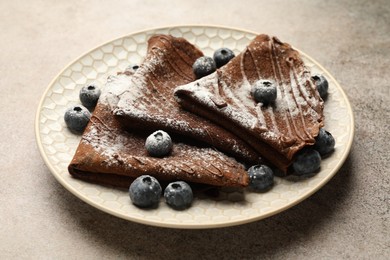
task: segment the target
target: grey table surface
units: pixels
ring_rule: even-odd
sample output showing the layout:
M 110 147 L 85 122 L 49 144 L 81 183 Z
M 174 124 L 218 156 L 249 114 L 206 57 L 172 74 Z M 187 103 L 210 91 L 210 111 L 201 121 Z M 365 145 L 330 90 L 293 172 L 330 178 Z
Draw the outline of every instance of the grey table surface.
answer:
M 47 0 L 27 1 L 0 1 L 0 85 L 1 89 L 0 160 L 2 178 L 0 184 L 0 259 L 115 259 L 120 258 L 151 259 L 221 259 L 390 259 L 389 182 L 390 75 L 390 1 L 318 1 L 201 1 L 74 1 L 51 1 Z M 197 230 L 183 230 L 152 227 L 126 221 L 102 212 L 76 198 L 58 183 L 44 163 L 37 148 L 34 131 L 35 114 L 41 96 L 49 83 L 62 68 L 81 54 L 102 43 L 132 32 L 149 28 L 181 24 L 210 24 L 236 27 L 277 36 L 312 56 L 332 74 L 344 89 L 353 107 L 356 124 L 354 142 L 349 156 L 339 172 L 320 190 L 303 202 L 282 213 L 257 222 L 228 228 Z

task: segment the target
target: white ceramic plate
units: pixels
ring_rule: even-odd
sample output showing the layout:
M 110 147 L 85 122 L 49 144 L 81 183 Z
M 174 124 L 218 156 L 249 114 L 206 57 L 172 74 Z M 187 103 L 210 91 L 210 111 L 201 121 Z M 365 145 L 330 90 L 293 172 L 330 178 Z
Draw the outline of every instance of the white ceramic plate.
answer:
M 184 211 L 176 211 L 167 207 L 162 201 L 157 209 L 149 210 L 139 209 L 132 205 L 126 191 L 118 190 L 88 183 L 72 178 L 67 171 L 67 167 L 73 156 L 79 141 L 80 137 L 72 134 L 68 131 L 63 120 L 64 111 L 72 105 L 79 103 L 78 94 L 81 87 L 87 83 L 96 82 L 103 85 L 108 75 L 124 70 L 130 63 L 138 63 L 142 61 L 147 49 L 147 39 L 152 35 L 158 33 L 170 34 L 183 37 L 197 46 L 207 55 L 211 56 L 215 49 L 222 47 L 229 47 L 237 54 L 242 51 L 249 41 L 254 38 L 255 33 L 237 29 L 208 26 L 179 26 L 148 30 L 131 34 L 114 40 L 100 46 L 83 55 L 64 68 L 50 84 L 44 93 L 37 111 L 35 128 L 38 146 L 45 162 L 55 177 L 66 189 L 87 203 L 110 214 L 135 222 L 158 226 L 180 228 L 210 228 L 236 225 L 256 221 L 283 211 L 307 198 L 327 183 L 343 164 L 350 150 L 353 138 L 354 128 L 354 122 L 351 107 L 345 94 L 337 82 L 325 69 L 306 54 L 301 53 L 307 65 L 314 71 L 322 73 L 326 76 L 329 82 L 329 97 L 325 103 L 326 129 L 332 133 L 336 140 L 335 152 L 330 157 L 323 160 L 320 173 L 311 178 L 298 181 L 276 178 L 276 184 L 272 190 L 264 194 L 226 190 L 217 198 L 210 198 L 204 197 L 195 199 L 191 208 Z

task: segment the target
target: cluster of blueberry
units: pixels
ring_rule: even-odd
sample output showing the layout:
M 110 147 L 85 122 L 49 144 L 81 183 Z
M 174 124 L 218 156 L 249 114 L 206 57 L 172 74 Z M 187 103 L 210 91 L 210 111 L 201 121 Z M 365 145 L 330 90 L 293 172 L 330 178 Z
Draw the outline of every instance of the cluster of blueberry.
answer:
M 133 204 L 139 207 L 144 208 L 156 207 L 160 201 L 161 196 L 162 192 L 162 188 L 160 184 L 157 179 L 152 176 L 148 175 L 142 175 L 133 181 L 129 188 L 129 192 L 130 198 Z M 193 193 L 190 185 L 185 182 L 181 181 L 177 181 L 168 184 L 164 191 L 163 195 L 166 203 L 174 209 L 178 210 L 182 210 L 188 208 L 191 204 L 193 200 Z
M 198 79 L 208 75 L 216 71 L 216 69 L 221 67 L 226 64 L 232 59 L 236 56 L 235 55 L 233 51 L 228 48 L 220 48 L 214 52 L 213 57 L 205 56 L 203 56 L 197 59 L 194 63 L 192 67 L 195 75 Z
M 130 197 L 134 205 L 141 207 L 152 207 L 157 205 L 161 197 L 162 189 L 158 180 L 151 176 L 147 175 L 143 175 L 139 177 L 130 185 L 129 192 Z M 164 191 L 164 197 L 167 204 L 174 209 L 181 210 L 187 208 L 191 205 L 193 198 L 193 193 L 189 184 L 183 181 L 177 181 L 168 184 Z M 172 140 L 168 133 L 161 130 L 159 130 L 146 137 L 145 148 L 150 156 L 157 157 L 163 157 L 169 155 L 173 147 Z
M 300 151 L 298 153 L 293 164 L 292 163 L 293 170 L 293 174 L 299 176 L 309 176 L 317 172 L 320 168 L 321 161 L 321 157 L 326 155 L 333 151 L 335 144 L 335 140 L 329 132 L 322 128 L 319 132 L 318 136 L 316 137 L 314 146 L 310 147 L 306 147 Z
M 79 96 L 80 102 L 81 100 L 82 105 L 76 105 L 71 107 L 65 112 L 64 119 L 67 126 L 69 130 L 76 134 L 82 134 L 88 123 L 90 119 L 91 115 L 90 110 L 92 110 L 96 105 L 101 93 L 100 89 L 95 85 L 88 85 L 83 87 L 80 91 Z
M 329 132 L 322 128 L 316 138 L 315 143 L 312 147 L 307 147 L 301 150 L 297 155 L 292 165 L 293 170 L 292 174 L 298 176 L 305 177 L 309 177 L 315 174 L 320 168 L 321 161 L 321 157 L 327 155 L 333 151 L 335 144 L 335 140 Z M 254 165 L 248 169 L 248 172 L 250 180 L 249 186 L 254 190 L 258 192 L 265 192 L 272 188 L 274 181 L 274 175 L 273 170 L 269 167 L 265 165 Z

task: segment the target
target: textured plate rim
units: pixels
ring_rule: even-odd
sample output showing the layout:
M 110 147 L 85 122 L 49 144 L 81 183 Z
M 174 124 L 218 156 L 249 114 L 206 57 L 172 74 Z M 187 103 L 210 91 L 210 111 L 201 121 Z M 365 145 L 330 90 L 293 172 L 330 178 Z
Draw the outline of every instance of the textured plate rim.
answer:
M 240 28 L 215 25 L 199 24 L 178 25 L 158 27 L 154 27 L 142 30 L 135 31 L 107 41 L 85 52 L 67 64 L 52 80 L 48 85 L 42 95 L 39 102 L 35 117 L 35 132 L 36 142 L 42 157 L 46 165 L 59 183 L 74 195 L 86 203 L 102 211 L 114 216 L 137 223 L 160 227 L 186 229 L 195 229 L 218 228 L 241 225 L 270 217 L 286 210 L 305 200 L 315 193 L 327 183 L 340 169 L 349 155 L 352 145 L 355 133 L 354 116 L 352 107 L 345 92 L 333 76 L 324 67 L 311 57 L 297 48 L 293 47 L 329 76 L 330 76 L 333 82 L 346 104 L 347 112 L 350 117 L 350 137 L 345 144 L 345 149 L 336 165 L 328 175 L 313 188 L 304 193 L 297 199 L 278 209 L 256 217 L 248 218 L 241 220 L 232 220 L 221 223 L 209 224 L 185 224 L 181 223 L 177 224 L 155 221 L 146 220 L 135 218 L 119 213 L 90 200 L 88 197 L 81 193 L 64 180 L 53 166 L 44 150 L 42 141 L 39 130 L 39 121 L 43 104 L 48 93 L 58 78 L 70 67 L 83 57 L 88 54 L 114 41 L 137 34 L 147 33 L 153 31 L 158 31 L 183 28 L 206 28 L 221 29 L 256 35 L 260 33 Z

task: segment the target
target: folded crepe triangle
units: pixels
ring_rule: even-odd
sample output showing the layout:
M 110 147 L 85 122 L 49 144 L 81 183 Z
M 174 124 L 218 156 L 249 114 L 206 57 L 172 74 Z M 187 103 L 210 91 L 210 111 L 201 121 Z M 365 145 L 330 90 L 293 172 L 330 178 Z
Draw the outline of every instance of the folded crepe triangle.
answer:
M 125 73 L 110 77 L 103 89 L 97 105 L 83 134 L 74 156 L 68 168 L 70 174 L 77 178 L 96 183 L 115 186 L 127 189 L 134 178 L 146 174 L 154 176 L 161 181 L 170 181 L 179 180 L 216 186 L 244 187 L 248 185 L 248 176 L 243 165 L 232 158 L 212 148 L 195 146 L 176 141 L 173 135 L 173 150 L 168 156 L 161 158 L 152 157 L 148 155 L 144 147 L 146 135 L 152 133 L 147 131 L 143 134 L 127 131 L 113 113 L 120 96 L 132 86 L 132 77 Z M 181 77 L 176 79 L 177 84 L 185 84 L 195 79 L 191 77 Z M 161 72 L 153 71 L 156 77 Z
M 293 160 L 296 153 L 304 147 L 313 144 L 320 128 L 324 125 L 323 102 L 311 79 L 310 71 L 306 67 L 298 52 L 288 44 L 280 42 L 277 38 L 262 34 L 253 39 L 245 50 L 216 72 L 198 80 L 176 88 L 175 93 L 178 102 L 183 108 L 213 121 L 230 130 L 239 136 L 244 136 L 248 142 L 261 156 L 286 173 Z M 252 85 L 259 80 L 269 80 L 276 83 L 277 97 L 274 104 L 264 105 L 255 101 L 251 93 Z
M 202 52 L 189 42 L 182 38 L 178 38 L 168 35 L 155 35 L 148 40 L 148 50 L 146 58 L 132 77 L 131 86 L 120 96 L 120 100 L 114 113 L 125 127 L 129 129 L 164 130 L 170 133 L 179 135 L 206 143 L 225 153 L 230 155 L 239 160 L 253 164 L 259 162 L 259 155 L 243 140 L 229 131 L 207 119 L 198 116 L 182 109 L 177 103 L 173 94 L 174 88 L 182 84 L 183 81 L 187 83 L 195 80 L 195 76 L 192 69 L 192 65 L 197 58 L 203 56 Z

